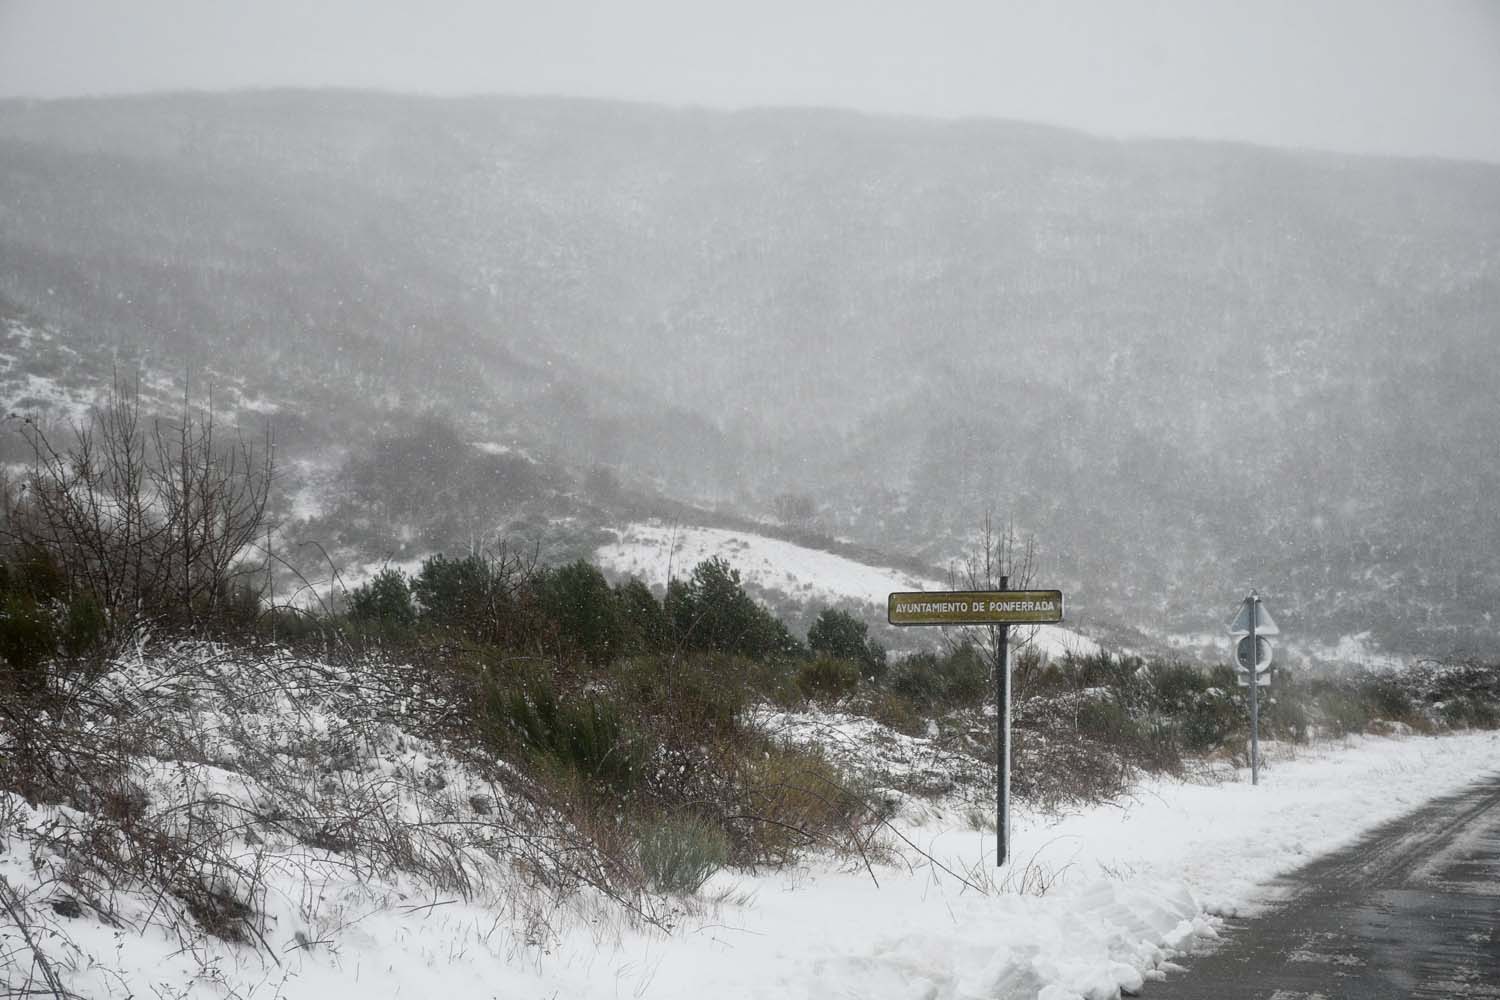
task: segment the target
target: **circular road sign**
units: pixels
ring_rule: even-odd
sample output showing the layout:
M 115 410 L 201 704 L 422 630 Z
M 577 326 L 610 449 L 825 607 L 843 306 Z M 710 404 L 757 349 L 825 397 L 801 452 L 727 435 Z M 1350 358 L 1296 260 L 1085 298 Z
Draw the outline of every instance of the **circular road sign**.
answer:
M 1255 638 L 1255 661 L 1254 668 L 1258 673 L 1266 670 L 1271 665 L 1273 648 L 1270 640 L 1257 634 Z M 1235 656 L 1238 666 L 1243 670 L 1251 669 L 1251 653 L 1250 636 L 1246 635 L 1238 640 L 1235 645 Z

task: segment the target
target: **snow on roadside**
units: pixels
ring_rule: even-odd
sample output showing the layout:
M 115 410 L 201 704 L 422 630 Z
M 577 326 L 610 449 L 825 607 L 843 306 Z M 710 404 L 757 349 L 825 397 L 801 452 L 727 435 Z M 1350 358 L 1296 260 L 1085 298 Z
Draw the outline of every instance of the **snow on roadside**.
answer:
M 517 869 L 467 853 L 486 882 L 466 898 L 330 846 L 282 844 L 272 824 L 232 835 L 230 859 L 262 874 L 266 940 L 259 946 L 180 938 L 147 920 L 159 902 L 151 893 L 116 895 L 120 927 L 58 910 L 58 858 L 20 830 L 47 829 L 69 806 L 29 806 L 13 796 L 1 797 L 0 889 L 25 897 L 69 984 L 83 995 L 263 996 L 288 998 L 558 996 L 603 1000 L 626 996 L 675 1000 L 849 996 L 881 1000 L 1035 997 L 1041 1000 L 1109 1000 L 1163 974 L 1170 960 L 1217 933 L 1215 914 L 1242 913 L 1261 900 L 1269 880 L 1428 800 L 1495 769 L 1500 733 L 1463 733 L 1441 737 L 1364 738 L 1310 748 L 1274 747 L 1258 788 L 1240 771 L 1213 783 L 1148 780 L 1130 800 L 1057 816 L 1018 811 L 1009 868 L 994 872 L 994 832 L 974 828 L 962 810 L 908 810 L 893 819 L 893 854 L 873 856 L 871 866 L 816 858 L 785 871 L 717 873 L 698 899 L 679 902 L 671 934 L 630 924 L 606 903 L 529 898 L 513 884 Z M 452 821 L 463 831 L 486 819 L 470 796 L 497 794 L 433 744 L 364 715 L 340 716 L 353 677 L 316 663 L 278 661 L 261 666 L 211 652 L 212 683 L 183 692 L 178 674 L 153 682 L 142 663 L 123 665 L 139 690 L 161 690 L 152 705 L 191 704 L 194 740 L 184 760 L 142 758 L 150 801 L 170 812 L 179 787 L 213 799 L 226 814 L 260 814 L 270 797 L 241 771 L 236 747 L 253 747 L 289 768 L 305 760 L 308 803 L 330 782 L 369 790 L 371 811 L 422 809 L 418 832 Z M 759 721 L 795 740 L 837 743 L 851 761 L 863 745 L 890 768 L 929 766 L 937 750 L 921 737 L 898 737 L 852 716 L 767 714 Z M 215 692 L 256 680 L 252 710 L 225 711 Z M 11 928 L 0 917 L 0 954 L 26 955 Z M 0 981 L 20 987 L 25 969 L 0 965 Z M 385 705 L 373 697 L 353 704 L 362 713 Z M 257 682 L 273 665 L 282 672 L 266 685 Z
M 566 962 L 542 972 L 539 959 L 564 942 L 563 928 L 587 928 L 614 907 L 591 888 L 553 899 L 545 865 L 558 858 L 573 866 L 592 852 L 565 827 L 427 739 L 399 727 L 407 685 L 271 649 L 252 654 L 201 642 L 120 659 L 98 682 L 99 705 L 130 705 L 130 712 L 105 711 L 85 724 L 105 758 L 85 754 L 85 773 L 67 803 L 29 802 L 13 792 L 0 792 L 0 985 L 4 995 L 246 997 L 482 996 L 574 992 L 587 974 Z M 235 913 L 254 914 L 241 944 L 206 937 L 186 915 L 189 910 L 239 928 Z
M 704 918 L 684 923 L 676 939 L 652 944 L 626 938 L 611 961 L 653 970 L 641 996 L 668 998 L 856 996 L 873 1000 L 912 998 L 1038 997 L 1042 1000 L 1110 1000 L 1170 973 L 1171 961 L 1218 934 L 1218 917 L 1252 909 L 1270 880 L 1439 794 L 1449 792 L 1493 769 L 1500 733 L 1466 733 L 1434 738 L 1367 738 L 1277 755 L 1254 788 L 1242 772 L 1210 785 L 1162 780 L 1144 784 L 1134 800 L 1057 817 L 1021 810 L 1016 818 L 1011 867 L 995 876 L 993 832 L 971 829 L 951 812 L 897 823 L 897 829 L 932 860 L 906 847 L 904 863 L 875 865 L 874 873 L 814 865 L 792 873 L 718 875 L 708 888 L 731 896 Z M 830 725 L 852 735 L 846 721 L 833 716 L 803 723 Z M 777 716 L 767 721 L 787 732 L 798 720 Z M 1010 891 L 982 894 L 997 881 Z
M 689 926 L 658 954 L 647 996 L 685 1000 L 689 998 L 858 997 L 874 1000 L 1016 997 L 1117 997 L 1120 985 L 1138 989 L 1146 974 L 1199 937 L 1215 933 L 1190 896 L 1168 886 L 1161 889 L 1096 882 L 1091 891 L 1069 900 L 1001 893 L 984 895 L 918 860 L 916 868 L 876 866 L 877 886 L 869 873 L 821 868 L 709 884 L 753 895 L 751 906 L 723 903 L 707 922 Z
M 1349 737 L 1341 741 L 1305 747 L 1271 744 L 1258 787 L 1250 784 L 1248 770 L 1239 770 L 1230 782 L 1207 784 L 1155 779 L 1140 783 L 1131 801 L 1059 819 L 1023 814 L 1014 832 L 1016 858 L 1052 872 L 1116 872 L 1143 879 L 1179 879 L 1209 911 L 1223 916 L 1251 912 L 1267 899 L 1263 891 L 1271 881 L 1314 858 L 1349 845 L 1370 829 L 1500 770 L 1500 732 L 1474 731 L 1431 737 Z M 951 846 L 962 856 L 974 849 L 960 837 Z
M 957 731 L 944 734 L 933 721 L 923 735 L 907 735 L 866 716 L 823 710 L 781 711 L 765 706 L 753 716 L 753 724 L 773 738 L 799 747 L 814 748 L 888 809 L 910 820 L 917 817 L 969 816 L 977 806 L 980 816 L 993 817 L 994 763 L 978 756 L 967 732 Z M 988 714 L 992 726 L 993 709 Z
M 764 590 L 782 593 L 802 602 L 838 603 L 846 600 L 874 607 L 871 613 L 883 618 L 888 596 L 893 591 L 947 590 L 949 585 L 934 578 L 917 576 L 894 568 L 870 566 L 840 555 L 749 532 L 674 525 L 653 521 L 632 524 L 619 533 L 617 541 L 601 546 L 595 553 L 595 561 L 608 572 L 638 576 L 650 586 L 664 587 L 671 576 L 685 577 L 698 562 L 719 555 L 739 571 L 744 582 Z M 1066 628 L 1045 626 L 1038 629 L 1033 645 L 1050 655 L 1098 653 L 1099 647 L 1095 642 Z
M 910 880 L 869 893 L 857 911 L 874 928 L 901 927 L 883 937 L 877 955 L 858 953 L 877 967 L 923 968 L 936 996 L 1114 997 L 1164 973 L 1171 958 L 1193 948 L 1197 938 L 1216 936 L 1217 917 L 1248 914 L 1275 896 L 1274 880 L 1428 801 L 1500 770 L 1500 732 L 1464 732 L 1435 737 L 1356 737 L 1310 746 L 1269 745 L 1260 785 L 1252 786 L 1244 769 L 1194 781 L 1151 779 L 1140 784 L 1130 799 L 1056 817 L 1019 806 L 1013 817 L 1011 860 L 1000 881 L 1044 896 L 985 898 L 965 893 L 959 875 L 981 884 L 994 881 L 994 832 L 970 828 L 970 799 L 950 800 L 947 808 L 908 809 L 894 822 L 900 834 L 933 858 L 914 873 L 925 894 L 920 901 L 903 900 Z M 943 753 L 930 739 L 892 734 L 867 719 L 812 712 L 764 714 L 761 725 L 795 742 L 826 745 L 832 758 L 870 773 L 920 777 Z M 858 956 L 847 956 L 842 966 L 860 985 L 844 988 L 851 996 L 914 996 L 880 986 Z M 976 949 L 950 967 L 943 946 L 963 951 L 972 939 Z M 977 941 L 1006 942 L 1007 948 L 982 956 Z

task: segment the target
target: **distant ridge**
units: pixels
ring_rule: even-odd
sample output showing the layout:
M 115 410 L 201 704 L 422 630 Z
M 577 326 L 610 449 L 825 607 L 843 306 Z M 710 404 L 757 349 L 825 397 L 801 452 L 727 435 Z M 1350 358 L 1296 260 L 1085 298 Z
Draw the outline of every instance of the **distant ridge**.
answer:
M 84 342 L 134 345 L 189 363 L 221 365 L 299 405 L 307 432 L 357 440 L 372 422 L 435 406 L 470 424 L 508 428 L 579 471 L 604 465 L 641 488 L 757 516 L 785 490 L 812 495 L 830 532 L 939 566 L 960 552 L 986 508 L 1036 535 L 1057 582 L 1088 594 L 1094 606 L 1191 632 L 1250 583 L 1304 611 L 1284 627 L 1330 638 L 1369 630 L 1385 648 L 1441 652 L 1485 649 L 1497 636 L 1500 528 L 1482 499 L 1500 493 L 1493 388 L 1500 370 L 1500 166 L 1292 152 L 1219 143 L 1106 139 L 1028 123 L 911 119 L 819 110 L 712 111 L 548 98 L 420 98 L 365 92 L 264 91 L 0 104 L 0 296 Z

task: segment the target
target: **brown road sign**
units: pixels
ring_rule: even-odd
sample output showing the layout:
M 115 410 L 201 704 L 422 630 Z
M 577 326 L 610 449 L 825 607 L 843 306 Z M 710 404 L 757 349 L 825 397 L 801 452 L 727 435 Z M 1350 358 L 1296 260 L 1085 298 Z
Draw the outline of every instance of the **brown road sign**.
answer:
M 1064 614 L 1064 597 L 1060 590 L 1008 591 L 899 592 L 890 594 L 888 600 L 888 621 L 893 625 L 961 625 L 1048 624 L 1062 621 Z

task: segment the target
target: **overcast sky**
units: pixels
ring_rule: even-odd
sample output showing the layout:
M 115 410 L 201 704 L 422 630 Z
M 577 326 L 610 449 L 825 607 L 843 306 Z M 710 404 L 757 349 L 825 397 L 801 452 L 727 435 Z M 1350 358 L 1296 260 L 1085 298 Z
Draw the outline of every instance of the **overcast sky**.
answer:
M 945 116 L 983 115 L 1057 123 L 1109 134 L 1194 136 L 1351 151 L 1500 160 L 1500 0 L 612 0 L 0 0 L 0 95 L 45 97 L 183 89 L 334 85 L 435 93 L 568 94 L 723 107 L 796 104 Z

